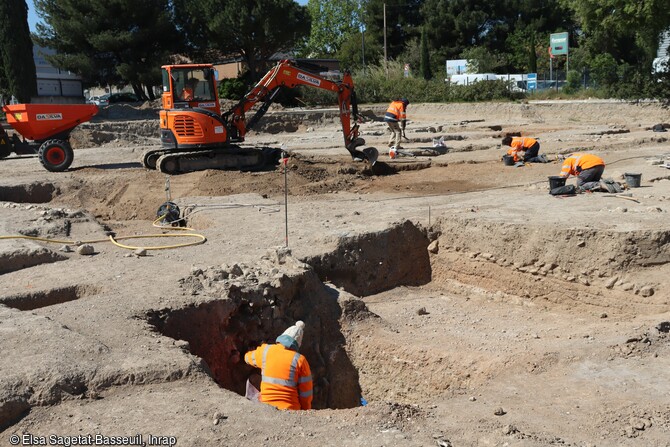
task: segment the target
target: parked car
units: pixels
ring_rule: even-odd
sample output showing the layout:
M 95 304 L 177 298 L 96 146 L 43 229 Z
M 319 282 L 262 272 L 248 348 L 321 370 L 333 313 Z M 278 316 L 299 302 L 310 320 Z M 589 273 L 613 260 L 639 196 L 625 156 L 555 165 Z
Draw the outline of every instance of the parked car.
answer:
M 99 106 L 105 106 L 109 104 L 109 95 L 105 95 L 101 96 L 93 96 L 89 98 L 87 102 L 93 104 L 95 104 Z
M 95 104 L 99 106 L 106 106 L 113 103 L 132 103 L 140 101 L 134 93 L 126 92 L 121 92 L 119 93 L 115 93 L 98 96 L 94 96 L 89 98 L 88 102 Z
M 125 92 L 115 93 L 109 95 L 109 103 L 123 103 L 138 102 L 139 100 L 137 96 L 133 93 Z

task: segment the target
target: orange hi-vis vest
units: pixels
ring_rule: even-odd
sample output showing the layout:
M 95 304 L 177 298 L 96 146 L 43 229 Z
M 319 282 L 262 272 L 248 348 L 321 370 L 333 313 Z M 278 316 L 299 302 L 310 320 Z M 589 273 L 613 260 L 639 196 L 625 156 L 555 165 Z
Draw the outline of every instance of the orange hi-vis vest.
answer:
M 180 96 L 182 100 L 189 101 L 193 100 L 194 96 L 194 92 L 192 88 L 187 86 L 186 85 L 182 91 Z
M 538 141 L 536 139 L 529 137 L 513 137 L 510 144 L 510 148 L 507 152 L 507 154 L 514 157 L 515 162 L 521 161 L 523 158 L 523 153 L 528 149 L 534 145 Z
M 311 409 L 313 394 L 312 376 L 308 362 L 304 356 L 277 343 L 272 345 L 263 344 L 255 350 L 245 353 L 245 362 L 250 365 L 261 369 L 261 402 L 274 406 L 279 409 L 304 410 Z
M 406 115 L 405 106 L 402 101 L 393 101 L 389 106 L 385 114 L 385 121 L 401 121 L 406 120 Z
M 537 141 L 536 139 L 529 137 L 513 137 L 510 146 L 515 149 L 520 150 L 525 150 L 533 146 Z
M 600 157 L 590 154 L 575 153 L 565 159 L 561 171 L 561 176 L 566 177 L 571 176 L 569 175 L 577 176 L 581 171 L 592 168 L 596 166 L 605 166 L 605 162 Z

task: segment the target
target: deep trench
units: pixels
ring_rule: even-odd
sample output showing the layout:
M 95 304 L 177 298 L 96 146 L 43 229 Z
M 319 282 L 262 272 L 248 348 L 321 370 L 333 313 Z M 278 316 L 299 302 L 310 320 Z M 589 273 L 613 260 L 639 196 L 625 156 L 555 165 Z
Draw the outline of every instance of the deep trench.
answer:
M 308 359 L 312 373 L 314 390 L 313 409 L 352 408 L 361 405 L 361 390 L 357 371 L 345 349 L 346 341 L 342 328 L 343 309 L 359 308 L 350 302 L 358 300 L 354 296 L 365 296 L 404 285 L 422 285 L 431 280 L 430 261 L 426 248 L 429 242 L 425 231 L 407 221 L 385 231 L 342 239 L 334 252 L 303 260 L 312 267 L 295 276 L 282 275 L 266 282 L 260 281 L 253 287 L 232 286 L 211 301 L 178 309 L 165 309 L 148 312 L 147 321 L 160 333 L 171 338 L 188 341 L 190 353 L 204 359 L 209 374 L 220 386 L 241 395 L 245 394 L 247 379 L 258 370 L 245 364 L 241 356 L 265 342 L 274 343 L 277 336 L 297 320 L 303 320 L 307 326 L 300 352 Z M 217 281 L 229 273 L 213 269 L 198 273 L 182 281 L 182 288 L 215 297 Z M 399 261 L 397 253 L 404 253 L 403 259 Z M 324 281 L 332 283 L 336 288 L 326 285 Z

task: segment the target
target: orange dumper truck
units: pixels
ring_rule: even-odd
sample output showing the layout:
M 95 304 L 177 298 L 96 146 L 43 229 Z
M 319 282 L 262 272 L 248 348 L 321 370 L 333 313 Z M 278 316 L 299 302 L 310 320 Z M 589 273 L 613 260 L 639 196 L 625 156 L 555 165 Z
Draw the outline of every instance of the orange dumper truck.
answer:
M 79 124 L 88 121 L 98 113 L 98 107 L 93 104 L 75 104 L 71 105 L 55 104 L 13 104 L 1 107 L 6 116 L 7 122 L 16 132 L 11 135 L 0 126 L 0 159 L 8 157 L 11 153 L 22 154 L 37 154 L 42 165 L 48 170 L 54 172 L 66 171 L 73 162 L 74 154 L 69 142 L 70 133 Z

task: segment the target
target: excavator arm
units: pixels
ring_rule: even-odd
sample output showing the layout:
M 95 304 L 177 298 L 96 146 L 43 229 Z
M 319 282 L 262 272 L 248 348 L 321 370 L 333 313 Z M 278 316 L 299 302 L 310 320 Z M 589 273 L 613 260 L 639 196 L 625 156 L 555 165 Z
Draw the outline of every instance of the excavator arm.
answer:
M 339 114 L 343 132 L 345 146 L 354 159 L 365 160 L 373 164 L 377 161 L 378 153 L 375 148 L 367 148 L 361 151 L 356 148 L 365 144 L 364 140 L 359 137 L 358 112 L 352 77 L 349 72 L 345 72 L 343 79 L 339 81 L 333 81 L 308 71 L 287 60 L 282 60 L 274 67 L 232 108 L 221 116 L 230 131 L 230 141 L 243 142 L 246 132 L 254 126 L 267 111 L 281 87 L 293 88 L 299 85 L 303 85 L 331 91 L 337 94 L 339 109 Z M 253 107 L 259 103 L 263 103 L 248 121 L 245 115 Z

